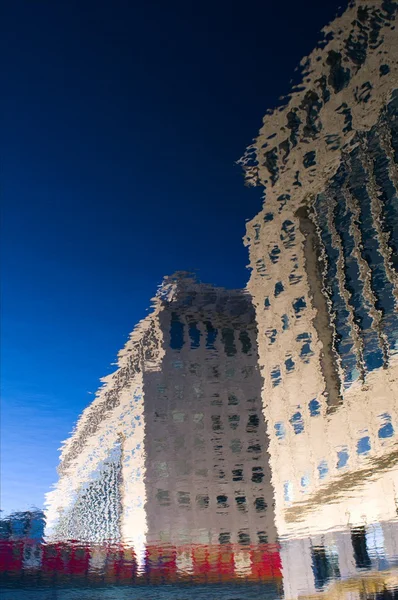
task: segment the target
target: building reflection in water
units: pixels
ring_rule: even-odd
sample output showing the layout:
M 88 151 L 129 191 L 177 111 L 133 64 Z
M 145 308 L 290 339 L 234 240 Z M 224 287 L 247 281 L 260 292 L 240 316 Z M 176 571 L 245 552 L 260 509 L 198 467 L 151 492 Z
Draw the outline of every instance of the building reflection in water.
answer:
M 242 598 L 327 598 L 353 600 L 397 597 L 398 581 L 398 261 L 398 109 L 396 3 L 389 0 L 357 0 L 325 30 L 325 39 L 303 63 L 303 85 L 294 89 L 283 107 L 266 115 L 262 129 L 241 161 L 248 183 L 265 187 L 264 209 L 246 225 L 251 274 L 246 290 L 225 290 L 201 283 L 185 272 L 166 277 L 153 301 L 152 312 L 137 326 L 119 356 L 117 371 L 109 376 L 63 446 L 57 484 L 47 496 L 45 544 L 15 524 L 32 517 L 17 515 L 3 521 L 1 548 L 9 582 L 21 569 L 38 578 L 71 576 L 87 583 L 223 583 L 216 597 L 222 598 L 232 584 L 240 581 Z M 242 585 L 257 582 L 264 585 L 258 593 Z

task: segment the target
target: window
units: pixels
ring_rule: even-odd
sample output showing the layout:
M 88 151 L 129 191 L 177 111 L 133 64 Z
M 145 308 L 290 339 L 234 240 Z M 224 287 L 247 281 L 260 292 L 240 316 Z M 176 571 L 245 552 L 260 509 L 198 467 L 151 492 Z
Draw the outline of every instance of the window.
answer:
M 173 312 L 171 316 L 170 333 L 170 348 L 173 350 L 181 350 L 184 344 L 184 325 L 181 323 L 177 314 Z
M 305 475 L 301 477 L 301 487 L 304 489 L 301 491 L 305 491 L 306 489 L 309 485 L 309 476 L 307 475 Z
M 190 496 L 189 492 L 178 491 L 177 494 L 177 500 L 179 505 L 182 506 L 186 506 L 184 507 L 190 506 Z
M 301 317 L 301 313 L 303 312 L 307 305 L 306 304 L 304 297 L 300 297 L 295 300 L 292 305 L 297 319 Z
M 264 498 L 263 497 L 255 498 L 254 505 L 257 512 L 265 512 L 267 508 L 267 505 Z
M 211 417 L 212 423 L 212 427 L 213 431 L 220 431 L 222 430 L 221 417 L 220 415 L 212 415 Z
M 250 536 L 248 532 L 248 530 L 240 530 L 238 534 L 238 543 L 242 545 L 250 545 Z
M 156 496 L 157 500 L 161 506 L 170 506 L 170 494 L 168 490 L 166 490 L 158 489 L 157 492 Z
M 228 417 L 229 425 L 230 425 L 231 429 L 236 430 L 239 424 L 240 420 L 240 416 L 238 415 L 231 415 Z
M 308 406 L 311 418 L 312 417 L 321 415 L 320 414 L 320 408 L 321 406 L 318 400 L 316 399 L 314 399 L 309 402 Z
M 193 415 L 193 419 L 194 423 L 198 425 L 199 424 L 203 423 L 204 414 L 202 413 L 196 413 Z
M 234 330 L 230 328 L 223 328 L 222 331 L 222 340 L 224 347 L 225 354 L 230 357 L 235 355 L 237 351 L 236 349 L 234 337 Z
M 360 455 L 366 454 L 370 452 L 371 448 L 370 437 L 368 436 L 363 436 L 357 443 L 357 454 Z
M 295 368 L 295 364 L 292 358 L 290 357 L 285 360 L 285 366 L 287 373 L 293 372 Z
M 274 295 L 276 297 L 277 297 L 284 291 L 284 287 L 282 283 L 280 281 L 275 284 Z
M 385 414 L 381 415 L 382 419 L 383 419 L 384 423 L 379 429 L 378 434 L 379 439 L 385 439 L 391 437 L 393 437 L 394 433 L 394 429 L 392 424 L 391 421 L 391 416 L 387 413 L 383 413 Z
M 243 481 L 243 469 L 239 468 L 240 469 L 234 469 L 232 470 L 233 480 L 234 482 L 239 481 Z
M 231 542 L 231 533 L 229 532 L 221 532 L 219 535 L 219 544 L 230 544 Z
M 263 468 L 261 467 L 259 467 L 255 466 L 257 467 L 252 467 L 252 477 L 251 479 L 253 483 L 262 483 L 264 477 Z
M 218 330 L 214 328 L 211 322 L 207 321 L 206 323 L 205 321 L 206 329 L 206 349 L 214 349 L 214 345 L 217 337 Z
M 241 452 L 242 448 L 242 443 L 240 439 L 233 439 L 230 443 L 230 447 L 233 453 L 237 453 Z
M 300 412 L 296 412 L 291 418 L 289 421 L 291 424 L 293 428 L 295 434 L 297 435 L 303 432 L 304 430 L 304 424 L 302 416 Z
M 248 422 L 246 428 L 247 433 L 256 433 L 259 425 L 259 418 L 257 414 L 251 414 L 249 417 Z
M 284 425 L 283 422 L 276 422 L 274 426 L 276 436 L 279 440 L 283 440 L 284 439 L 286 434 L 286 430 Z
M 289 319 L 287 314 L 283 314 L 285 315 L 282 315 L 282 330 L 285 331 L 289 328 Z
M 257 532 L 258 540 L 259 544 L 266 544 L 268 543 L 268 539 L 267 535 L 265 531 L 259 531 Z
M 244 496 L 237 496 L 235 499 L 238 510 L 242 512 L 246 512 L 247 508 L 246 507 L 246 497 Z
M 231 393 L 231 394 L 228 395 L 228 405 L 237 405 L 239 404 L 239 400 L 238 399 L 235 395 Z
M 173 420 L 176 422 L 180 423 L 185 421 L 185 413 L 177 411 L 173 411 Z
M 285 502 L 291 502 L 293 497 L 293 487 L 291 482 L 290 481 L 286 481 L 285 483 L 284 481 L 284 498 Z
M 250 453 L 257 453 L 255 454 L 261 453 L 262 449 L 260 444 L 258 443 L 254 444 L 252 444 L 248 446 L 247 452 Z
M 228 497 L 225 495 L 218 495 L 216 499 L 217 499 L 217 508 L 228 508 L 229 506 L 228 501 Z
M 241 331 L 239 337 L 242 347 L 242 351 L 244 354 L 248 354 L 251 349 L 252 346 L 251 342 L 250 337 L 247 331 Z
M 281 382 L 281 371 L 278 365 L 272 369 L 271 374 L 272 385 L 273 387 L 277 387 Z
M 197 326 L 197 322 L 191 322 L 189 325 L 189 335 L 191 342 L 191 349 L 195 349 L 200 347 L 200 341 L 201 333 Z
M 318 468 L 319 478 L 322 479 L 326 477 L 329 471 L 327 463 L 325 460 L 323 460 L 319 463 Z
M 343 449 L 337 452 L 337 454 L 338 461 L 337 462 L 337 469 L 339 469 L 344 468 L 347 464 L 349 459 L 349 455 L 347 449 Z

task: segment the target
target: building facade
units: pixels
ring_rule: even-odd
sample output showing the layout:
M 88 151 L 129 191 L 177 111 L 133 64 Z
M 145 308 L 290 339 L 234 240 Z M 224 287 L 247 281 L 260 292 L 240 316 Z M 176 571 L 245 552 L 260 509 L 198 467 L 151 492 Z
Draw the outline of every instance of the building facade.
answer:
M 242 160 L 248 183 L 265 187 L 264 205 L 260 213 L 248 224 L 246 242 L 250 251 L 251 276 L 248 286 L 256 308 L 260 367 L 264 376 L 263 409 L 268 426 L 278 533 L 283 536 L 312 534 L 331 527 L 342 528 L 396 518 L 398 481 L 396 468 L 398 419 L 398 284 L 398 120 L 397 3 L 380 0 L 358 0 L 324 30 L 324 39 L 302 64 L 302 81 L 278 110 L 267 112 L 260 133 Z
M 148 547 L 168 547 L 176 549 L 197 546 L 234 545 L 242 550 L 241 557 L 235 552 L 236 569 L 245 569 L 245 550 L 252 544 L 263 545 L 276 543 L 267 436 L 261 403 L 262 378 L 258 366 L 255 316 L 250 296 L 244 291 L 229 291 L 200 283 L 187 274 L 178 274 L 165 280 L 153 302 L 153 312 L 137 326 L 119 357 L 118 370 L 106 379 L 94 402 L 84 411 L 70 439 L 64 444 L 59 471 L 59 481 L 47 497 L 48 539 L 72 539 L 95 543 L 113 541 L 132 546 L 140 558 Z M 185 551 L 179 558 L 181 569 L 189 570 L 194 557 Z

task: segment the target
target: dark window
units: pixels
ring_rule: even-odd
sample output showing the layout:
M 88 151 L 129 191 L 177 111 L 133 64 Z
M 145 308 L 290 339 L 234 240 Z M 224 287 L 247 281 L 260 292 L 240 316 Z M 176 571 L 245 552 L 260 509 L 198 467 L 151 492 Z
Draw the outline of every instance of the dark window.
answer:
M 263 468 L 261 467 L 253 467 L 252 470 L 252 482 L 257 483 L 262 483 L 264 477 Z
M 239 337 L 239 339 L 242 345 L 242 352 L 246 354 L 250 351 L 252 346 L 251 342 L 250 337 L 247 331 L 241 331 Z
M 258 498 L 256 498 L 254 503 L 256 511 L 258 512 L 262 512 L 266 511 L 267 507 L 267 505 L 264 498 L 262 497 Z
M 238 540 L 239 544 L 244 545 L 250 545 L 250 536 L 248 532 L 243 530 L 238 533 Z
M 230 357 L 235 355 L 237 351 L 236 349 L 234 337 L 234 330 L 230 328 L 223 328 L 222 331 L 222 340 L 224 347 L 225 354 Z
M 231 539 L 231 533 L 229 532 L 223 532 L 219 534 L 219 544 L 229 544 Z
M 233 469 L 232 471 L 233 477 L 233 481 L 243 481 L 243 469 Z
M 170 504 L 170 495 L 169 491 L 160 489 L 158 489 L 156 496 L 158 501 L 161 506 L 169 506 Z
M 216 340 L 218 331 L 214 328 L 212 324 L 209 321 L 205 323 L 206 327 L 206 348 L 209 349 L 214 349 L 214 344 Z
M 189 325 L 189 335 L 191 342 L 191 349 L 194 349 L 199 348 L 200 344 L 200 340 L 201 334 L 196 322 L 191 322 Z
M 250 453 L 261 453 L 261 446 L 258 442 L 257 444 L 252 444 L 248 446 L 248 450 L 246 450 Z
M 211 417 L 212 423 L 212 427 L 213 431 L 219 431 L 222 429 L 221 420 L 221 416 L 219 415 L 212 415 Z
M 254 433 L 257 431 L 259 424 L 259 418 L 257 414 L 251 414 L 249 417 L 247 425 L 246 430 L 249 433 Z
M 231 393 L 231 394 L 228 395 L 228 405 L 237 405 L 239 404 L 239 400 L 238 399 L 235 395 Z
M 312 568 L 314 575 L 315 585 L 316 589 L 322 589 L 329 580 L 333 574 L 329 558 L 326 553 L 324 546 L 312 547 Z
M 230 415 L 228 418 L 230 427 L 235 430 L 238 426 L 240 421 L 240 416 L 238 415 Z
M 246 510 L 246 497 L 244 496 L 237 496 L 235 499 L 237 506 L 238 510 L 242 511 L 240 512 L 245 512 Z
M 301 314 L 306 307 L 307 306 L 304 297 L 300 297 L 295 300 L 292 305 L 295 312 L 296 317 L 299 318 L 301 317 Z
M 353 529 L 351 533 L 351 538 L 354 555 L 356 566 L 359 569 L 369 569 L 371 566 L 371 561 L 368 552 L 366 541 L 366 532 L 365 527 L 358 527 Z
M 292 358 L 290 356 L 289 358 L 285 360 L 285 366 L 286 370 L 288 373 L 293 371 L 295 367 L 295 364 Z
M 267 544 L 268 542 L 268 538 L 265 531 L 258 531 L 257 534 L 258 538 L 258 542 L 261 544 Z
M 177 314 L 173 312 L 171 316 L 170 335 L 170 348 L 174 350 L 181 350 L 184 344 L 184 325 L 180 321 Z
M 278 282 L 275 284 L 274 295 L 276 297 L 277 297 L 284 291 L 284 287 L 282 283 L 283 282 Z
M 217 498 L 217 507 L 220 508 L 228 508 L 229 504 L 228 503 L 228 497 L 225 495 L 218 495 Z

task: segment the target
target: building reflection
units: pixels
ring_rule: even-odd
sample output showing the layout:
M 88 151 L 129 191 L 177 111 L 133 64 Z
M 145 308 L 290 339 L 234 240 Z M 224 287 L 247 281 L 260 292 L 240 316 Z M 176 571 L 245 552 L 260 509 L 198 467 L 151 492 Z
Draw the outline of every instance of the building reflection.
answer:
M 62 450 L 58 482 L 47 497 L 46 543 L 36 555 L 41 573 L 73 574 L 88 582 L 264 582 L 273 598 L 283 593 L 286 600 L 318 597 L 352 600 L 396 597 L 398 570 L 398 77 L 396 16 L 398 4 L 384 0 L 356 1 L 327 28 L 324 41 L 304 62 L 303 85 L 294 89 L 285 106 L 266 115 L 261 131 L 242 160 L 248 182 L 265 187 L 265 206 L 247 226 L 251 273 L 247 290 L 227 290 L 200 283 L 191 274 L 179 273 L 165 279 L 153 301 L 151 313 L 138 324 L 118 358 L 118 369 L 105 379 L 94 401 L 84 412 Z M 22 568 L 26 540 L 12 537 L 12 526 L 3 527 L 2 553 L 10 573 Z
M 175 564 L 178 571 L 187 575 L 202 567 L 218 573 L 219 567 L 233 575 L 251 575 L 251 547 L 256 546 L 258 555 L 269 554 L 268 560 L 277 568 L 277 536 L 266 430 L 261 401 L 262 380 L 258 366 L 255 315 L 250 296 L 244 291 L 229 291 L 200 283 L 184 272 L 165 279 L 153 303 L 153 311 L 136 329 L 119 357 L 119 369 L 107 379 L 94 402 L 83 414 L 73 434 L 63 448 L 59 481 L 48 497 L 48 540 L 57 541 L 77 540 L 89 544 L 118 543 L 133 549 L 141 570 L 148 563 Z M 258 558 L 255 569 L 260 575 L 262 559 Z M 271 568 L 264 563 L 264 573 Z

